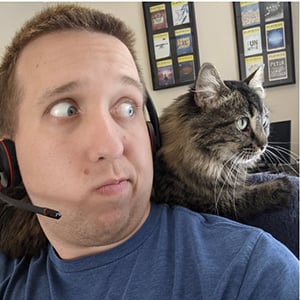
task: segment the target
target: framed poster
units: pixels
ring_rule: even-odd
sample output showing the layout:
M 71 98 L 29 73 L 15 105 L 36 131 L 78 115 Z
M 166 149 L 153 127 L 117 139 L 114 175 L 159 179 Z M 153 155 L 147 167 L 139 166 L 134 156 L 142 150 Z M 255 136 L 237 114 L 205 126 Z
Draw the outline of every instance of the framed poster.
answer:
M 294 51 L 291 12 L 291 6 L 290 2 L 233 2 L 234 9 L 239 67 L 240 79 L 244 79 L 254 71 L 261 64 L 265 64 L 264 75 L 264 87 L 270 87 L 295 83 Z
M 197 36 L 195 22 L 194 5 L 190 2 L 143 2 L 143 8 L 149 53 L 153 88 L 155 90 L 163 89 L 193 83 L 196 79 L 197 74 L 199 70 L 199 57 Z

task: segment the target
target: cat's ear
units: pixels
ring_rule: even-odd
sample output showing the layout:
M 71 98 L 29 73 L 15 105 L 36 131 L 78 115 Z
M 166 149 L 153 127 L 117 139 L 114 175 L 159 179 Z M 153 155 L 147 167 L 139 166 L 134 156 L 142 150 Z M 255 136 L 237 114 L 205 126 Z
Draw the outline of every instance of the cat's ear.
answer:
M 198 74 L 197 80 L 195 84 L 195 101 L 198 106 L 217 106 L 224 101 L 224 96 L 226 96 L 230 91 L 221 78 L 216 68 L 210 63 L 203 63 Z
M 243 81 L 251 88 L 255 90 L 255 92 L 259 95 L 261 99 L 265 98 L 265 92 L 263 87 L 264 75 L 264 64 L 262 64 L 250 75 Z

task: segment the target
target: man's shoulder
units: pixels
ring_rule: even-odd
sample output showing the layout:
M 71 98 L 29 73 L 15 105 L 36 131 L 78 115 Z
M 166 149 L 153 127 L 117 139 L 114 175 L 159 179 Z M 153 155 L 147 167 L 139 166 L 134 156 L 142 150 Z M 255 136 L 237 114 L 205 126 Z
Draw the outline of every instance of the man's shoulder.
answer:
M 232 230 L 237 231 L 253 233 L 259 236 L 263 232 L 261 229 L 246 225 L 230 219 L 220 216 L 211 214 L 201 213 L 196 212 L 182 206 L 177 205 L 171 206 L 165 205 L 166 216 L 167 214 L 169 219 L 170 218 L 174 220 L 174 222 L 189 224 L 189 226 L 201 226 L 202 230 L 214 231 L 231 232 Z
M 226 255 L 232 256 L 241 251 L 249 258 L 253 251 L 261 251 L 266 255 L 280 255 L 289 256 L 290 254 L 286 247 L 266 232 L 261 229 L 240 223 L 220 216 L 195 212 L 189 209 L 179 206 L 173 206 L 163 205 L 162 222 L 168 224 L 168 230 L 169 234 L 173 231 L 177 240 L 181 240 L 182 243 L 193 241 L 193 245 L 201 251 L 205 248 L 209 251 L 215 248 L 214 254 Z

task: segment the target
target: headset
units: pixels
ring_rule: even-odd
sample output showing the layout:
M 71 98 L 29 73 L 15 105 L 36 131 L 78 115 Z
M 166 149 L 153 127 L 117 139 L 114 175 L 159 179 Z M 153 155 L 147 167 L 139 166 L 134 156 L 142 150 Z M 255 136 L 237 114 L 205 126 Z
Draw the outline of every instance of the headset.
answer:
M 155 154 L 159 149 L 161 146 L 161 138 L 159 124 L 159 120 L 158 115 L 151 97 L 147 90 L 146 91 L 146 106 L 150 121 L 147 121 L 147 125 L 151 143 L 153 155 L 155 156 Z
M 52 209 L 37 206 L 9 197 L 1 192 L 8 188 L 12 188 L 17 186 L 22 183 L 22 180 L 17 161 L 16 153 L 15 148 L 13 141 L 5 139 L 0 141 L 0 201 L 4 202 L 9 205 L 34 213 L 40 214 L 50 218 L 59 219 L 61 216 L 60 212 Z M 159 121 L 157 113 L 153 102 L 147 90 L 146 91 L 146 107 L 150 121 L 147 121 L 147 126 L 150 138 L 153 156 L 155 156 L 155 153 L 159 150 L 161 144 L 161 140 L 159 128 Z

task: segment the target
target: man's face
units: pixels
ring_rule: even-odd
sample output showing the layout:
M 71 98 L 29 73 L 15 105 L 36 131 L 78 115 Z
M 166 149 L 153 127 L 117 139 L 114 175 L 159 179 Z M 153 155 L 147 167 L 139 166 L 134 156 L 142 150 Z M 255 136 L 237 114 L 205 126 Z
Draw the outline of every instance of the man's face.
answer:
M 20 106 L 18 113 L 19 123 L 16 133 L 15 142 L 19 166 L 26 189 L 34 204 L 55 209 L 61 212 L 62 216 L 58 221 L 39 216 L 40 222 L 47 236 L 62 258 L 76 257 L 103 250 L 128 238 L 142 225 L 149 213 L 153 171 L 151 147 L 143 112 L 143 98 L 142 87 L 135 63 L 126 46 L 117 39 L 105 34 L 80 31 L 65 31 L 48 34 L 30 43 L 23 51 L 17 63 L 16 78 L 22 92 Z

